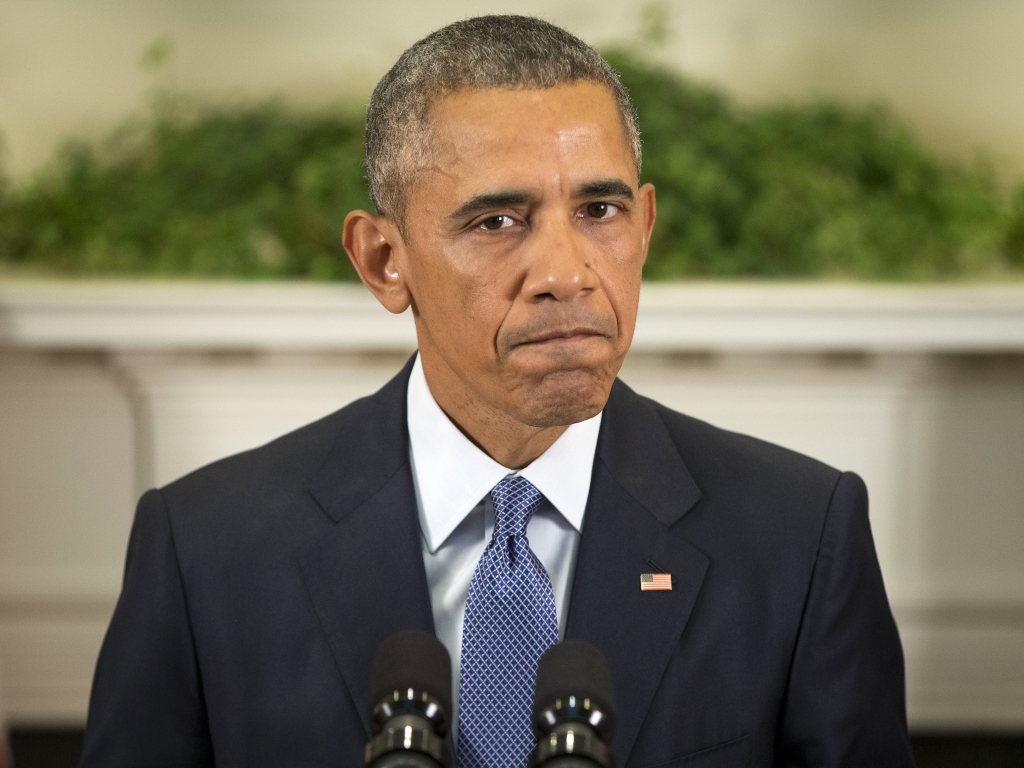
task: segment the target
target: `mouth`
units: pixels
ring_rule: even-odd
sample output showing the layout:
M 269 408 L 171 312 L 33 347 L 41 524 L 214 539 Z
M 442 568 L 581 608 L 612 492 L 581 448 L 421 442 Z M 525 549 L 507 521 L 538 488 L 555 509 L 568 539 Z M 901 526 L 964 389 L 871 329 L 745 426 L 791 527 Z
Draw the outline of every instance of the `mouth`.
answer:
M 579 326 L 566 329 L 551 329 L 531 335 L 513 346 L 518 347 L 536 345 L 558 344 L 569 342 L 583 341 L 588 339 L 597 338 L 605 339 L 609 338 L 607 334 L 595 328 L 586 326 Z

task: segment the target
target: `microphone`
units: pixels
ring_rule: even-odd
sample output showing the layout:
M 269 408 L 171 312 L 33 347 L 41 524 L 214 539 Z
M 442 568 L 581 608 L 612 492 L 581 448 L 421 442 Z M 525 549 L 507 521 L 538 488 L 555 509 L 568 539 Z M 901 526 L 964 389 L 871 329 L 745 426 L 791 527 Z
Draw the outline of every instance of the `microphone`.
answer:
M 449 768 L 451 762 L 443 739 L 449 730 L 451 707 L 451 667 L 449 655 L 442 643 L 432 634 L 416 630 L 396 633 L 385 640 L 376 653 L 370 677 L 371 730 L 373 735 L 365 748 L 364 765 L 370 768 Z
M 567 640 L 550 647 L 539 660 L 532 719 L 538 744 L 531 756 L 529 768 L 614 768 L 614 761 L 608 747 L 615 727 L 611 678 L 606 660 L 598 649 L 586 642 L 575 640 Z

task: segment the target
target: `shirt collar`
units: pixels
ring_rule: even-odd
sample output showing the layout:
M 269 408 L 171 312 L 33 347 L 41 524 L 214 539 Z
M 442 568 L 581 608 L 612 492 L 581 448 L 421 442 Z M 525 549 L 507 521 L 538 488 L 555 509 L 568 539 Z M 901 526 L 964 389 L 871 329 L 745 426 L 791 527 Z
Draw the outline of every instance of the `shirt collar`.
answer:
M 429 550 L 434 553 L 463 520 L 501 479 L 516 472 L 497 463 L 470 441 L 452 422 L 437 404 L 430 391 L 423 372 L 421 360 L 417 355 L 409 381 L 407 393 L 407 415 L 410 440 L 410 455 L 418 502 L 421 527 Z M 571 425 L 547 451 L 519 473 L 531 482 L 572 526 L 580 532 L 588 496 L 602 413 L 585 421 Z

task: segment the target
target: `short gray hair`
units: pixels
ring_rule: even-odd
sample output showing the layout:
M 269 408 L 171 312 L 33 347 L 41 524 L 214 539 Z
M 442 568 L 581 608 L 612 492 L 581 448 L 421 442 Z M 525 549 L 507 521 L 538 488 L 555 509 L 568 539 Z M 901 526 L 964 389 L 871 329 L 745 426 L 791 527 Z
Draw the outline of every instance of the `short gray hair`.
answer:
M 640 138 L 635 110 L 617 74 L 596 50 L 566 31 L 541 19 L 515 15 L 487 15 L 456 22 L 436 31 L 409 47 L 375 88 L 367 108 L 365 148 L 369 193 L 376 210 L 403 227 L 405 208 L 405 187 L 427 152 L 427 122 L 431 106 L 441 96 L 464 89 L 545 89 L 588 80 L 606 86 L 615 99 L 638 175 L 641 164 Z

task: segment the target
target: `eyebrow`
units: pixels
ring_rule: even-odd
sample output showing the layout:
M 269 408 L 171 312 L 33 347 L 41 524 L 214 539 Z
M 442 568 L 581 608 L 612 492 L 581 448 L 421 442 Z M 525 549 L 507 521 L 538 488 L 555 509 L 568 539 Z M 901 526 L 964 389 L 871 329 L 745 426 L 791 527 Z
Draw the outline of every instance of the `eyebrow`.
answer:
M 578 187 L 574 192 L 574 196 L 587 198 L 598 197 L 620 197 L 631 201 L 635 198 L 632 190 L 627 184 L 617 179 L 611 178 L 588 182 Z

